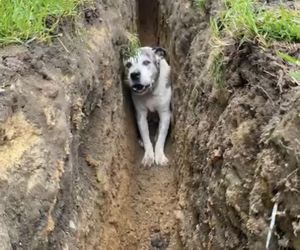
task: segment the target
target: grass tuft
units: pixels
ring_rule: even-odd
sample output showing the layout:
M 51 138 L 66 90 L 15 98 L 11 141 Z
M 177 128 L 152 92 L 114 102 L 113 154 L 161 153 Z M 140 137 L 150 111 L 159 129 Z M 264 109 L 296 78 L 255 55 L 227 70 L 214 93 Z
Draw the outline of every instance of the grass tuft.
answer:
M 219 89 L 223 89 L 225 86 L 224 78 L 226 66 L 226 63 L 224 59 L 224 54 L 222 49 L 222 45 L 218 46 L 214 46 L 210 52 L 207 61 L 206 67 L 207 71 L 210 75 L 214 81 L 213 82 L 214 85 Z
M 57 26 L 61 18 L 67 16 L 73 15 L 77 12 L 75 10 L 80 0 L 0 0 L 0 44 L 5 45 L 11 43 L 21 43 L 30 40 L 38 39 L 44 41 L 50 38 L 53 32 Z
M 127 32 L 128 41 L 128 45 L 124 46 L 122 49 L 122 56 L 126 59 L 136 56 L 138 52 L 138 50 L 141 46 L 141 44 L 139 38 L 137 34 Z
M 141 47 L 140 41 L 137 34 L 131 34 L 129 37 L 129 43 L 128 52 L 130 57 L 134 56 L 136 55 L 139 48 L 140 47 Z
M 206 0 L 193 0 L 193 5 L 197 8 L 201 10 L 205 10 L 206 6 Z
M 221 14 L 220 19 L 221 25 L 218 27 L 221 28 L 224 35 L 228 35 L 235 38 L 243 40 L 248 40 L 271 41 L 278 40 L 276 41 L 296 42 L 300 42 L 300 13 L 297 11 L 288 9 L 283 7 L 268 9 L 262 7 L 255 4 L 256 1 L 252 0 L 225 0 L 225 11 Z
M 211 72 L 213 77 L 214 77 L 216 85 L 219 88 L 223 88 L 225 84 L 224 83 L 224 74 L 225 68 L 223 56 L 222 52 L 214 51 L 212 63 L 211 68 Z

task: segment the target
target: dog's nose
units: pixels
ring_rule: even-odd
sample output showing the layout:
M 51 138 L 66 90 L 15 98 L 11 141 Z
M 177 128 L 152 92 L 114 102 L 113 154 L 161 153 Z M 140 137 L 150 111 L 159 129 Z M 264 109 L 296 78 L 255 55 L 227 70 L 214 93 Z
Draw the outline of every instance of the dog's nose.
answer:
M 140 80 L 140 77 L 141 73 L 139 72 L 133 72 L 133 74 L 132 72 L 130 76 L 131 78 L 131 79 L 135 81 Z

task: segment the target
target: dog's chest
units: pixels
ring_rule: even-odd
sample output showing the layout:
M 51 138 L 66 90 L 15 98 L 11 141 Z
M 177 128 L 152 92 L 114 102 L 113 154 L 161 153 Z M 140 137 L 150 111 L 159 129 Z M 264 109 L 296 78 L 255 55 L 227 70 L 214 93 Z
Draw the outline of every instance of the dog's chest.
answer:
M 138 105 L 141 105 L 145 107 L 148 111 L 153 112 L 158 112 L 169 107 L 170 103 L 171 93 L 171 89 L 160 89 L 157 94 L 152 94 L 141 98 Z
M 147 98 L 145 101 L 145 105 L 150 112 L 154 112 L 157 111 L 158 106 L 159 102 L 158 98 L 154 97 L 150 97 L 152 98 Z

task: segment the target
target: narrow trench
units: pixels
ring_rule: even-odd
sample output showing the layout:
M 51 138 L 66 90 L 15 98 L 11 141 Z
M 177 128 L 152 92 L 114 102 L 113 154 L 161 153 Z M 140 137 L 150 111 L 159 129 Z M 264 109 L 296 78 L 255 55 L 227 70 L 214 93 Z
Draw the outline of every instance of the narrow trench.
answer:
M 166 147 L 167 155 L 170 161 L 170 165 L 163 167 L 158 167 L 146 168 L 139 165 L 143 155 L 143 149 L 139 148 L 139 153 L 135 163 L 131 168 L 132 180 L 129 187 L 129 197 L 126 210 L 126 221 L 128 222 L 121 231 L 126 232 L 121 239 L 121 245 L 118 249 L 139 250 L 168 250 L 178 250 L 183 249 L 180 241 L 175 214 L 177 210 L 177 197 L 176 195 L 177 189 L 175 173 L 175 165 L 172 159 L 172 149 L 169 140 Z M 159 2 L 156 0 L 137 0 L 137 25 L 139 38 L 142 46 L 158 46 L 159 41 L 158 37 L 159 11 Z M 137 143 L 136 138 L 133 138 L 135 144 Z
M 158 37 L 159 11 L 159 4 L 158 0 L 137 0 L 137 23 L 138 33 L 140 40 L 141 44 L 145 46 L 157 46 L 159 41 Z
M 180 240 L 175 215 L 178 208 L 176 195 L 177 189 L 175 173 L 176 166 L 173 161 L 171 144 L 168 142 L 166 152 L 170 162 L 169 166 L 148 168 L 142 167 L 140 163 L 143 155 L 143 149 L 138 146 L 134 123 L 130 101 L 126 96 L 124 105 L 126 121 L 124 130 L 131 130 L 126 132 L 121 143 L 125 145 L 126 151 L 129 155 L 117 174 L 114 173 L 113 182 L 117 183 L 116 193 L 111 195 L 106 211 L 100 211 L 102 217 L 99 234 L 101 245 L 98 249 L 125 250 L 179 250 L 183 249 Z M 143 46 L 158 46 L 158 12 L 159 8 L 158 1 L 137 0 L 137 24 L 140 40 Z M 93 117 L 89 141 L 99 141 L 94 145 L 97 147 L 102 144 L 97 138 L 98 132 L 103 123 L 100 113 Z M 98 158 L 101 153 L 100 148 L 92 149 L 91 147 L 90 151 L 97 152 Z

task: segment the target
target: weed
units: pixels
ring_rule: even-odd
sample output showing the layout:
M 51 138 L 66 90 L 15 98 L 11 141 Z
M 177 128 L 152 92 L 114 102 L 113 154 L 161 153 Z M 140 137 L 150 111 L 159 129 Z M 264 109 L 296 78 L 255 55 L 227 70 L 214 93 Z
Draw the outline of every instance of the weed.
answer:
M 4 45 L 11 43 L 21 43 L 25 41 L 37 39 L 44 41 L 50 38 L 62 17 L 73 15 L 77 12 L 75 10 L 80 0 L 26 0 L 28 1 L 20 0 L 0 0 L 0 44 Z

